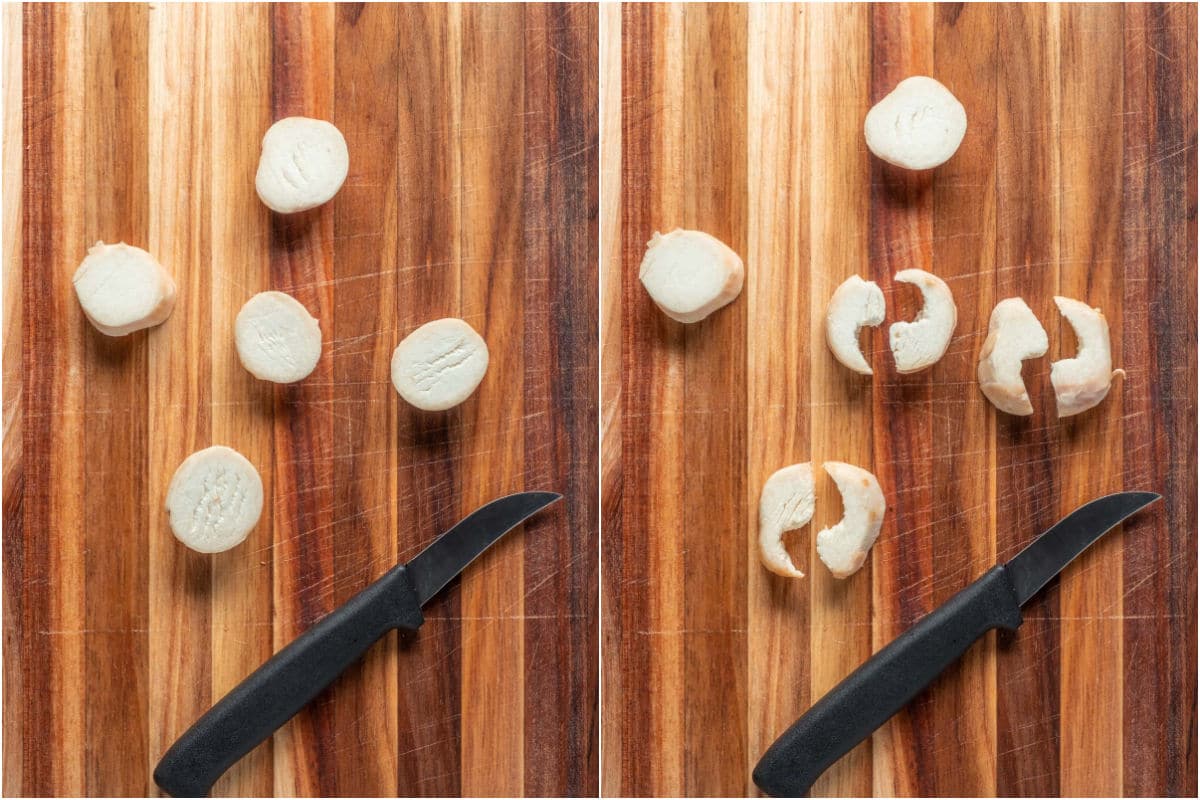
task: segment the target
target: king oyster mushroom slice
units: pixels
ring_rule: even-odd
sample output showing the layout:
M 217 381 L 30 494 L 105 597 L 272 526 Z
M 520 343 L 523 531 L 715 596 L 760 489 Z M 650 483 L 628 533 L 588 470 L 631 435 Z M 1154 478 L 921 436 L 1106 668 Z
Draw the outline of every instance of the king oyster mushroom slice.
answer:
M 348 174 L 349 156 L 345 138 L 336 126 L 327 121 L 303 117 L 289 117 L 276 121 L 264 134 L 256 179 L 256 190 L 263 203 L 278 213 L 289 214 L 315 208 L 330 200 L 340 189 Z
M 987 337 L 981 350 L 977 373 L 981 390 L 998 410 L 1014 415 L 1027 416 L 1034 412 L 1021 374 L 1022 360 L 1043 356 L 1048 351 L 1048 340 L 1045 330 L 1022 298 L 1008 298 L 998 302 L 991 315 Z
M 859 331 L 866 326 L 874 327 L 882 323 L 885 317 L 885 302 L 882 292 L 877 284 L 852 275 L 836 288 L 828 304 L 825 321 L 825 328 L 827 345 L 837 360 L 850 369 L 863 375 L 872 375 L 872 369 L 863 356 L 859 343 Z
M 677 229 L 667 234 L 655 233 L 649 242 L 639 272 L 641 282 L 656 305 L 669 317 L 683 323 L 698 322 L 734 300 L 742 290 L 744 279 L 744 266 L 742 260 L 732 249 L 711 235 L 700 231 Z
M 391 365 L 391 379 L 396 391 L 410 404 L 425 411 L 443 411 L 461 404 L 472 394 L 482 381 L 489 363 L 489 352 L 485 341 L 466 321 L 456 318 L 445 318 L 425 323 L 403 339 L 394 350 Z
M 96 329 L 107 336 L 116 337 L 161 324 L 168 318 L 175 304 L 176 286 L 170 274 L 145 250 L 123 243 L 111 244 L 96 241 L 71 278 L 78 300 L 86 316 Z
M 796 568 L 782 541 L 782 536 L 785 532 L 803 527 L 809 522 L 814 512 L 815 500 L 815 484 L 811 464 L 806 462 L 785 467 L 773 473 L 764 485 L 760 496 L 759 513 L 759 541 L 760 559 L 768 570 L 784 577 L 802 578 L 805 574 Z
M 890 345 L 898 373 L 912 373 L 925 369 L 940 360 L 946 351 L 956 326 L 957 314 L 952 292 L 944 281 L 931 273 L 918 269 L 906 269 L 895 274 L 894 281 L 914 285 L 920 289 L 923 297 L 923 307 L 912 322 L 895 322 L 889 329 Z
M 876 156 L 896 166 L 916 170 L 930 169 L 939 166 L 955 154 L 966 132 L 967 119 L 964 107 L 947 88 L 935 79 L 925 76 L 912 76 L 900 82 L 891 93 L 870 109 L 864 121 L 864 133 L 868 147 Z
M 824 463 L 824 469 L 834 480 L 842 496 L 844 512 L 842 520 L 834 526 L 820 531 L 817 536 L 817 553 L 835 577 L 846 578 L 860 569 L 879 534 L 886 509 L 886 504 L 880 485 L 873 474 L 859 467 L 842 462 L 830 461 Z
M 1101 310 L 1074 299 L 1056 296 L 1054 301 L 1075 332 L 1079 347 L 1075 357 L 1056 361 L 1051 364 L 1051 382 L 1055 392 L 1058 416 L 1062 418 L 1080 413 L 1098 405 L 1108 394 L 1114 375 L 1124 375 L 1124 370 L 1112 370 L 1111 348 L 1108 324 Z
M 182 462 L 173 475 L 167 491 L 166 506 L 172 531 L 177 539 L 192 550 L 203 553 L 223 552 L 242 542 L 257 523 L 261 515 L 264 497 L 262 481 L 255 466 L 238 452 L 226 446 L 213 446 L 194 453 Z

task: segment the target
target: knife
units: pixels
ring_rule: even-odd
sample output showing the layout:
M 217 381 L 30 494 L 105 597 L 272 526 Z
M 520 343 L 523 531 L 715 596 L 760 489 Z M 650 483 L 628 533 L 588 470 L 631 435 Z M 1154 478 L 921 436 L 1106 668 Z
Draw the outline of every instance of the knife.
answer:
M 972 643 L 993 628 L 1016 630 L 1022 622 L 1020 608 L 1081 552 L 1122 521 L 1161 497 L 1151 492 L 1123 492 L 1105 496 L 1081 506 L 1037 538 L 1006 564 L 996 566 L 944 603 L 874 655 L 817 702 L 773 743 L 754 768 L 753 780 L 768 796 L 805 796 L 821 773 L 882 725 L 963 654 Z
M 525 492 L 504 496 L 481 507 L 432 542 L 407 564 L 399 564 L 331 613 L 268 660 L 205 713 L 171 746 L 154 770 L 153 779 L 165 793 L 174 797 L 204 797 L 224 772 L 298 712 L 381 637 L 393 629 L 416 630 L 424 621 L 421 607 L 479 555 L 514 527 L 562 497 L 551 492 Z

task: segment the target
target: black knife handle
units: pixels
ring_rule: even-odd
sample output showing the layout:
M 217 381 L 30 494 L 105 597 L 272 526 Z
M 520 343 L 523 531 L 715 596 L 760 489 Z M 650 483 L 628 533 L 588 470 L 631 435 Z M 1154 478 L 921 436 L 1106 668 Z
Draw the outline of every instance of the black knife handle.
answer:
M 755 782 L 767 795 L 797 797 L 806 795 L 823 771 L 865 739 L 918 694 L 980 637 L 993 628 L 1017 629 L 1023 619 L 1009 575 L 1003 566 L 996 566 L 926 616 L 877 653 L 826 694 L 777 739 L 759 761 L 752 776 Z
M 420 605 L 404 565 L 396 567 L 346 602 L 273 656 L 205 713 L 174 743 L 159 762 L 152 777 L 165 794 L 175 797 L 206 797 L 217 779 L 233 764 L 278 729 L 327 686 L 384 634 L 395 628 L 416 629 L 423 621 Z

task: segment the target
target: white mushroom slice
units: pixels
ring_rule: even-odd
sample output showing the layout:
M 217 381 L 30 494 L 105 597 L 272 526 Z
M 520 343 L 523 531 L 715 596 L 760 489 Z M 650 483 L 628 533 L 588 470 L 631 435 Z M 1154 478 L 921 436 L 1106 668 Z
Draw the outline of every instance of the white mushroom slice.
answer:
M 850 369 L 865 375 L 872 375 L 872 369 L 862 354 L 859 343 L 859 333 L 863 326 L 875 327 L 882 323 L 885 317 L 885 303 L 883 294 L 878 285 L 854 275 L 838 286 L 830 300 L 826 311 L 825 328 L 827 345 L 837 360 Z
M 1032 415 L 1033 409 L 1021 374 L 1022 360 L 1044 356 L 1048 348 L 1048 339 L 1045 331 L 1031 310 L 1021 298 L 1009 298 L 998 302 L 991 315 L 987 337 L 982 348 L 977 372 L 981 390 L 997 409 L 1010 414 L 1021 416 Z
M 782 576 L 799 578 L 804 577 L 804 573 L 797 569 L 782 542 L 782 535 L 787 531 L 798 529 L 807 524 L 814 513 L 815 501 L 815 485 L 811 463 L 801 463 L 782 468 L 771 475 L 764 485 L 760 496 L 759 513 L 759 545 L 761 561 L 768 570 Z
M 245 303 L 235 320 L 235 336 L 237 352 L 245 369 L 259 379 L 280 383 L 291 383 L 304 379 L 313 371 L 321 355 L 322 336 L 319 323 L 300 302 L 285 293 L 274 291 L 258 293 Z
M 332 124 L 326 121 L 301 117 L 288 117 L 275 122 L 264 135 L 256 179 L 256 190 L 263 203 L 278 213 L 294 213 L 317 207 L 331 199 L 341 187 L 348 173 L 349 161 L 347 144 L 341 132 Z
M 89 251 L 74 273 L 73 282 L 77 297 L 86 316 L 101 333 L 110 336 L 120 336 L 163 323 L 169 316 L 175 303 L 176 287 L 172 278 L 162 266 L 145 250 L 122 243 L 110 245 L 98 241 Z
M 424 324 L 408 335 L 395 349 L 391 363 L 391 379 L 396 390 L 411 405 L 427 411 L 440 411 L 459 405 L 471 395 L 481 382 L 489 362 L 488 348 L 481 336 L 465 321 L 455 318 L 446 318 Z
M 908 169 L 923 170 L 939 166 L 954 155 L 966 133 L 967 119 L 964 107 L 947 88 L 935 79 L 924 76 L 912 76 L 900 82 L 895 89 L 870 109 L 863 124 L 867 144 L 872 153 L 891 164 Z
M 918 269 L 906 269 L 895 274 L 894 281 L 916 285 L 923 295 L 923 307 L 912 322 L 896 322 L 889 329 L 890 345 L 898 373 L 912 373 L 925 369 L 940 360 L 948 348 L 956 325 L 957 313 L 951 290 L 944 281 L 928 272 Z
M 846 578 L 861 568 L 871 547 L 877 539 L 886 509 L 886 504 L 880 485 L 873 474 L 861 468 L 842 462 L 824 462 L 824 469 L 834 480 L 842 496 L 844 512 L 842 520 L 831 528 L 824 529 L 817 534 L 817 553 L 835 577 Z
M 724 243 L 705 232 L 677 229 L 667 234 L 654 233 L 640 266 L 641 282 L 655 303 L 666 315 L 680 322 L 689 323 L 700 321 L 735 299 L 743 288 L 744 268 L 741 258 Z
M 168 487 L 166 508 L 173 533 L 178 540 L 191 549 L 203 553 L 223 552 L 242 542 L 258 522 L 263 506 L 263 485 L 258 472 L 252 463 L 235 450 L 222 446 L 213 446 L 192 454 L 178 467 Z
M 1112 370 L 1111 348 L 1108 324 L 1101 310 L 1070 298 L 1056 296 L 1054 300 L 1060 311 L 1074 329 L 1079 345 L 1076 357 L 1056 361 L 1051 364 L 1051 382 L 1055 392 L 1058 416 L 1062 418 L 1080 413 L 1098 405 L 1108 394 L 1112 379 L 1116 374 L 1124 375 L 1124 370 Z

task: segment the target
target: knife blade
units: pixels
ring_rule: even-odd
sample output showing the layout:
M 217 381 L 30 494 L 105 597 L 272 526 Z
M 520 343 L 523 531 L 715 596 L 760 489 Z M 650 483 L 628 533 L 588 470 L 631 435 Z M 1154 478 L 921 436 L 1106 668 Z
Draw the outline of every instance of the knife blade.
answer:
M 206 797 L 217 779 L 232 765 L 284 724 L 385 634 L 394 629 L 416 630 L 424 622 L 421 607 L 499 538 L 562 496 L 551 492 L 522 492 L 503 497 L 484 505 L 437 538 L 408 563 L 398 565 L 322 619 L 261 666 L 206 712 L 167 750 L 153 772 L 155 783 L 172 797 Z
M 878 652 L 819 700 L 772 744 L 754 768 L 753 780 L 764 793 L 773 796 L 804 797 L 821 773 L 875 731 L 953 663 L 979 638 L 994 628 L 1015 630 L 1023 623 L 1020 608 L 1081 552 L 1123 521 L 1161 497 L 1152 492 L 1122 492 L 1099 498 L 1083 505 L 1043 533 L 1007 563 L 996 566 L 927 615 Z

